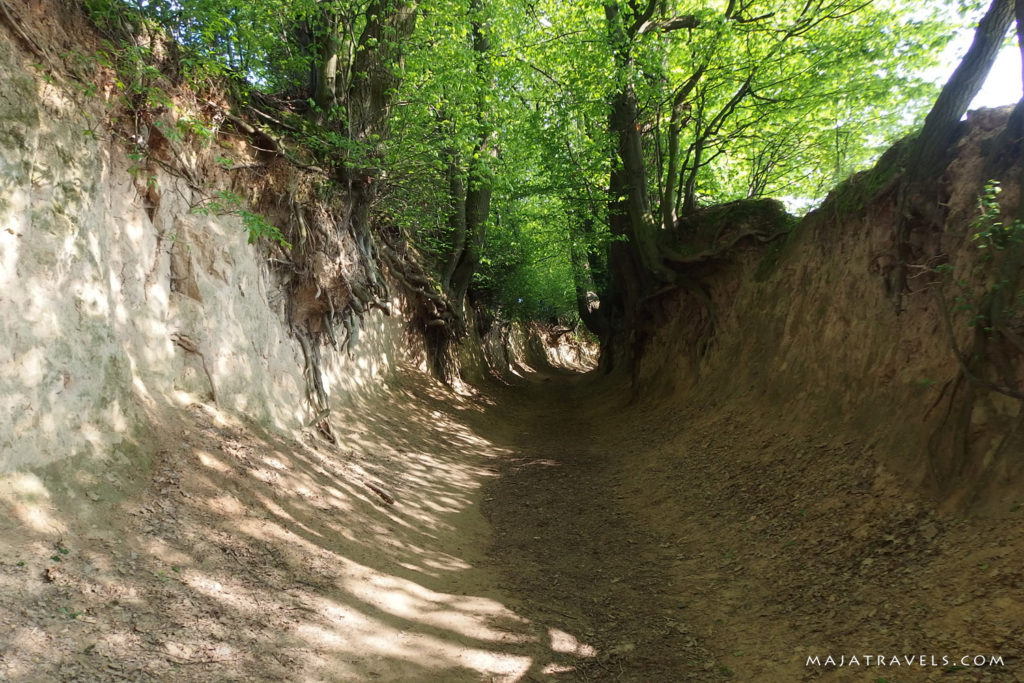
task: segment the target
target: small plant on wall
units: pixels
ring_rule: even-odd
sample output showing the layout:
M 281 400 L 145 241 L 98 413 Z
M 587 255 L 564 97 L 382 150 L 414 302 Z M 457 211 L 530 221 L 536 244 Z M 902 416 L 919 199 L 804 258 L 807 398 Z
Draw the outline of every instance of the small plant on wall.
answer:
M 216 191 L 214 196 L 193 207 L 192 212 L 199 215 L 221 215 L 234 214 L 239 215 L 248 234 L 248 241 L 251 245 L 261 238 L 265 238 L 275 241 L 283 247 L 290 249 L 292 245 L 287 241 L 281 230 L 272 224 L 263 216 L 246 208 L 244 200 L 238 194 L 224 190 Z
M 999 181 L 990 180 L 985 185 L 979 201 L 980 214 L 971 226 L 977 231 L 973 235 L 973 239 L 979 249 L 992 249 L 998 251 L 1004 250 L 1014 245 L 1024 242 L 1024 222 L 1016 219 L 1009 223 L 1004 222 L 999 202 L 999 194 L 1003 191 Z
M 978 214 L 970 225 L 972 243 L 980 252 L 970 275 L 956 274 L 952 264 L 941 264 L 934 269 L 940 276 L 939 285 L 935 291 L 948 342 L 959 364 L 963 376 L 972 383 L 1011 397 L 1024 400 L 1024 392 L 1013 368 L 1012 357 L 1024 354 L 1024 296 L 1022 274 L 1024 267 L 1024 221 L 1004 217 L 1000 202 L 1001 186 L 997 180 L 990 180 L 983 186 L 978 201 Z M 955 314 L 966 314 L 968 326 L 974 329 L 970 346 L 962 349 L 953 321 Z M 946 300 L 945 288 L 950 281 L 958 288 L 952 302 Z

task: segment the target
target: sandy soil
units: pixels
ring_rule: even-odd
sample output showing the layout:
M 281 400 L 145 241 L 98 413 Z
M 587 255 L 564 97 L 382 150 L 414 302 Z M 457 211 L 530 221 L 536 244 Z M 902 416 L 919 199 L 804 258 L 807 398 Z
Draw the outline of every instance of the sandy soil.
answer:
M 339 418 L 339 447 L 311 435 L 300 441 L 282 439 L 195 405 L 176 422 L 153 431 L 149 465 L 109 463 L 101 469 L 81 463 L 3 479 L 0 496 L 8 513 L 0 522 L 0 679 L 16 681 L 367 681 L 800 681 L 1020 681 L 1024 618 L 1023 512 L 1009 509 L 1002 520 L 961 519 L 940 514 L 874 466 L 870 445 L 769 425 L 741 406 L 712 410 L 687 409 L 669 400 L 630 403 L 628 391 L 611 380 L 550 371 L 470 397 L 455 396 L 414 372 Z M 941 658 L 1001 654 L 1005 666 L 960 669 Z M 926 664 L 863 666 L 865 655 L 937 657 Z M 861 658 L 857 667 L 826 665 L 829 655 Z M 819 656 L 824 664 L 807 666 L 807 656 Z
M 996 520 L 945 515 L 876 465 L 871 434 L 859 441 L 833 436 L 795 418 L 787 429 L 763 419 L 755 406 L 686 406 L 672 396 L 631 402 L 629 390 L 593 377 L 555 378 L 507 394 L 498 404 L 513 415 L 518 434 L 486 509 L 497 530 L 495 553 L 506 575 L 505 590 L 532 598 L 523 615 L 569 632 L 595 649 L 597 656 L 579 660 L 567 680 L 618 681 L 960 681 L 1024 681 L 1021 652 L 1024 647 L 1024 512 L 1018 505 Z M 1003 666 L 963 667 L 961 657 L 1000 655 Z
M 564 657 L 551 649 L 544 627 L 518 615 L 511 597 L 495 588 L 499 575 L 486 557 L 491 531 L 480 511 L 483 484 L 497 476 L 496 463 L 507 451 L 466 426 L 464 416 L 484 409 L 484 401 L 457 397 L 412 371 L 402 381 L 335 420 L 340 446 L 334 447 L 311 435 L 304 443 L 271 436 L 254 426 L 229 421 L 196 404 L 177 424 L 164 424 L 152 432 L 152 464 L 106 469 L 84 462 L 4 479 L 0 494 L 8 513 L 0 522 L 0 679 L 16 681 L 276 680 L 433 681 L 519 680 L 525 671 Z

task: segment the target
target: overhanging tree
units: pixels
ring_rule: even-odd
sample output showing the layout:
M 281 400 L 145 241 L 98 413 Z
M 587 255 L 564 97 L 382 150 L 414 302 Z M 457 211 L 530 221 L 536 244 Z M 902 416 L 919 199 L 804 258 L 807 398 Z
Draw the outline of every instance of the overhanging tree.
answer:
M 185 14 L 175 2 L 151 5 L 186 21 L 179 31 L 258 83 L 308 97 L 307 118 L 316 124 L 307 139 L 359 201 L 355 222 L 366 226 L 371 205 L 422 249 L 435 274 L 435 285 L 417 284 L 418 289 L 454 301 L 458 311 L 472 286 L 530 279 L 497 277 L 492 264 L 504 263 L 525 273 L 548 258 L 564 260 L 580 313 L 597 329 L 607 330 L 609 317 L 621 319 L 654 291 L 693 283 L 687 272 L 700 257 L 681 246 L 683 218 L 706 204 L 782 192 L 804 197 L 817 194 L 867 158 L 911 123 L 904 113 L 921 104 L 925 90 L 911 72 L 927 63 L 949 34 L 949 24 L 933 20 L 922 8 L 874 6 L 859 0 L 724 0 L 718 8 L 686 0 L 615 0 L 563 3 L 552 0 L 424 0 L 415 7 L 403 0 L 261 0 L 243 8 L 224 0 L 194 0 Z M 492 250 L 530 244 L 544 252 L 543 258 L 508 259 Z M 500 236 L 490 248 L 482 239 L 488 223 Z M 564 240 L 566 248 L 544 248 L 545 240 Z M 503 291 L 505 303 L 522 298 Z
M 810 114 L 836 98 L 863 92 L 864 78 L 845 79 L 855 87 L 842 87 L 835 73 L 860 64 L 877 71 L 884 58 L 876 43 L 877 29 L 853 19 L 867 11 L 867 4 L 858 0 L 816 0 L 798 5 L 729 2 L 720 14 L 671 14 L 665 3 L 630 0 L 607 0 L 603 5 L 617 88 L 610 96 L 609 129 L 618 147 L 609 183 L 612 232 L 626 237 L 626 244 L 613 249 L 612 260 L 625 310 L 632 309 L 651 287 L 679 284 L 681 267 L 693 260 L 664 238 L 675 224 L 677 205 L 685 214 L 697 210 L 699 179 L 708 175 L 710 164 L 743 142 L 760 153 L 779 155 L 781 150 L 770 150 L 769 143 L 749 145 L 757 130 L 796 112 Z M 701 39 L 705 50 L 686 50 L 682 63 L 674 64 L 672 41 L 676 32 L 709 34 Z M 669 92 L 644 111 L 641 104 L 644 89 Z M 666 120 L 668 129 L 662 154 L 660 122 Z M 684 150 L 680 138 L 688 124 L 689 141 Z M 671 81 L 682 68 L 690 69 L 677 84 Z M 896 75 L 887 76 L 890 87 L 902 80 Z M 646 56 L 652 45 L 658 62 Z M 769 180 L 761 176 L 754 185 L 764 186 Z M 657 183 L 652 183 L 650 168 L 656 171 Z M 856 59 L 857 51 L 868 59 Z M 832 86 L 821 93 L 821 85 Z

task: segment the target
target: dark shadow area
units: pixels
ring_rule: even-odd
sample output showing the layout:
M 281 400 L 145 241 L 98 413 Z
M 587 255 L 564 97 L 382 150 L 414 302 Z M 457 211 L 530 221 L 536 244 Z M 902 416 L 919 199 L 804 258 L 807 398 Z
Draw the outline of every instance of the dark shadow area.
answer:
M 859 438 L 826 431 L 795 413 L 787 421 L 766 415 L 758 401 L 706 406 L 699 391 L 633 397 L 628 383 L 609 376 L 537 379 L 525 387 L 495 389 L 492 410 L 508 417 L 504 433 L 493 437 L 511 452 L 501 462 L 502 476 L 489 482 L 484 509 L 496 532 L 492 554 L 505 577 L 507 591 L 525 597 L 517 612 L 531 621 L 583 636 L 596 653 L 560 675 L 566 680 L 603 681 L 866 681 L 1019 681 L 1024 584 L 1014 558 L 1024 547 L 1020 507 L 1008 519 L 952 517 L 880 465 L 871 434 Z M 861 658 L 855 665 L 838 666 L 840 656 Z
M 501 460 L 501 477 L 489 482 L 484 510 L 497 532 L 491 556 L 502 569 L 511 592 L 529 597 L 519 612 L 534 622 L 550 624 L 559 632 L 585 635 L 594 656 L 576 659 L 571 668 L 554 676 L 559 680 L 608 681 L 724 680 L 708 651 L 698 642 L 684 609 L 688 598 L 676 592 L 664 567 L 674 558 L 673 550 L 659 546 L 657 536 L 623 506 L 621 464 L 637 454 L 633 449 L 648 446 L 641 440 L 618 451 L 624 439 L 608 440 L 608 431 L 628 426 L 629 385 L 596 373 L 575 376 L 561 369 L 543 368 L 526 387 L 500 390 L 491 409 L 505 417 L 501 442 L 512 444 L 509 456 Z M 531 667 L 531 674 L 542 680 L 542 667 Z

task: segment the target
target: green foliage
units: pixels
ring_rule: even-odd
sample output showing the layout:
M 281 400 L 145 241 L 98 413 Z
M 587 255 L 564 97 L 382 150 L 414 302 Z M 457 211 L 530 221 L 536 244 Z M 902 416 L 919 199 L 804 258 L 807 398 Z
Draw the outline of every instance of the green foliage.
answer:
M 114 84 L 119 94 L 110 104 L 120 106 L 129 111 L 156 110 L 168 107 L 172 104 L 167 91 L 168 81 L 154 63 L 154 56 L 151 48 L 142 45 L 128 43 L 123 40 L 105 40 L 104 47 L 92 57 L 96 64 L 113 70 L 116 74 Z M 87 97 L 96 93 L 94 84 L 87 84 L 84 93 Z
M 474 80 L 465 5 L 442 2 L 425 5 L 423 28 L 406 62 L 407 73 L 388 163 L 393 186 L 391 215 L 439 263 L 451 234 L 446 220 L 451 208 L 444 155 L 470 153 L 477 130 L 471 105 L 487 87 L 488 125 L 494 127 L 502 151 L 496 171 L 494 207 L 501 220 L 490 225 L 484 261 L 476 286 L 508 311 L 529 309 L 527 315 L 575 315 L 574 284 L 584 284 L 600 275 L 573 254 L 588 253 L 600 261 L 608 242 L 607 189 L 615 143 L 606 129 L 609 102 L 627 78 L 636 84 L 652 199 L 662 193 L 672 95 L 698 68 L 706 71 L 691 96 L 681 142 L 684 172 L 697 144 L 705 145 L 704 161 L 695 171 L 698 197 L 707 204 L 763 195 L 815 199 L 908 131 L 923 114 L 935 87 L 920 78 L 957 26 L 940 5 L 927 9 L 889 5 L 860 7 L 843 1 L 817 5 L 818 12 L 802 25 L 801 4 L 769 1 L 748 13 L 766 19 L 745 23 L 724 20 L 721 11 L 687 1 L 666 4 L 666 16 L 697 14 L 700 28 L 666 35 L 657 31 L 640 36 L 632 48 L 636 59 L 629 73 L 617 69 L 601 3 L 517 2 L 488 3 L 492 41 L 501 47 L 495 59 L 496 88 Z M 746 80 L 751 93 L 727 116 L 716 119 Z M 873 187 L 887 175 L 879 172 L 867 179 Z
M 499 208 L 501 222 L 491 232 L 489 247 L 475 282 L 477 291 L 508 318 L 525 321 L 546 320 L 572 321 L 576 318 L 574 282 L 570 253 L 571 238 L 562 222 L 550 222 L 561 208 L 557 198 L 532 196 L 519 199 L 506 199 Z
M 221 190 L 215 193 L 214 197 L 207 200 L 192 209 L 193 213 L 200 215 L 239 215 L 248 236 L 248 244 L 254 244 L 261 238 L 271 239 L 288 250 L 292 246 L 286 239 L 280 229 L 273 225 L 263 216 L 248 209 L 243 198 L 233 192 Z
M 999 181 L 991 180 L 984 185 L 978 200 L 978 215 L 972 223 L 972 242 L 981 254 L 971 273 L 958 273 L 950 263 L 937 265 L 934 270 L 940 277 L 940 297 L 946 285 L 953 284 L 952 302 L 943 306 L 951 313 L 961 314 L 969 328 L 978 328 L 989 336 L 1000 330 L 1005 333 L 1007 321 L 1018 318 L 1024 308 L 1024 294 L 1021 290 L 1019 276 L 1024 244 L 1024 222 L 1017 220 L 1007 223 L 1003 217 L 999 201 L 1001 190 Z
M 391 45 L 388 32 L 360 41 L 371 21 L 367 0 L 154 0 L 130 5 L 120 0 L 86 0 L 92 19 L 112 34 L 128 25 L 159 25 L 181 45 L 181 64 L 194 80 L 229 75 L 244 102 L 259 90 L 289 104 L 276 114 L 319 165 L 329 170 L 380 168 L 378 218 L 406 234 L 440 276 L 456 237 L 451 218 L 458 205 L 452 187 L 494 187 L 487 235 L 474 285 L 479 295 L 513 316 L 570 319 L 575 315 L 577 291 L 604 288 L 604 253 L 612 239 L 608 226 L 609 178 L 617 164 L 616 141 L 608 128 L 610 103 L 628 84 L 635 92 L 651 205 L 690 182 L 697 203 L 720 203 L 740 198 L 772 196 L 813 202 L 917 124 L 936 89 L 921 78 L 953 33 L 966 23 L 956 2 L 907 3 L 834 0 L 799 3 L 776 0 L 710 6 L 696 0 L 657 2 L 653 22 L 692 14 L 695 29 L 638 32 L 623 46 L 606 22 L 606 5 L 620 8 L 620 25 L 630 26 L 646 3 L 545 0 L 420 0 L 416 32 L 384 68 L 402 76 L 390 124 L 391 138 L 353 136 L 344 91 L 333 105 L 316 96 L 312 83 L 324 46 L 333 45 L 353 70 L 357 53 Z M 108 46 L 102 57 L 121 75 L 117 86 L 130 106 L 157 109 L 170 103 L 146 41 Z M 201 211 L 239 213 L 252 241 L 264 236 L 287 246 L 280 231 L 228 193 L 206 202 Z M 991 210 L 977 229 L 979 246 L 995 250 L 1018 238 L 1018 221 L 1008 226 Z M 850 202 L 858 201 L 887 179 L 894 165 L 849 181 Z M 170 140 L 210 133 L 201 120 L 160 126 Z M 679 178 L 670 178 L 668 148 L 678 141 Z M 485 57 L 474 48 L 474 25 L 492 45 Z M 778 252 L 773 250 L 759 274 L 767 278 Z M 340 71 L 338 79 L 368 76 Z M 229 169 L 235 162 L 220 156 L 218 163 Z M 744 9 L 726 17 L 725 5 Z
M 286 249 L 290 249 L 292 245 L 287 241 L 282 233 L 278 228 L 267 221 L 265 217 L 260 214 L 243 209 L 239 209 L 238 213 L 243 221 L 243 225 L 248 234 L 248 240 L 249 244 L 253 244 L 261 238 L 266 238 L 276 242 Z
M 195 0 L 180 2 L 169 0 L 151 0 L 141 5 L 141 14 L 169 32 L 186 51 L 184 67 L 204 76 L 220 73 L 232 73 L 251 83 L 273 90 L 287 89 L 302 81 L 309 66 L 309 56 L 301 52 L 287 37 L 296 24 L 315 11 L 315 1 L 287 2 L 280 0 L 261 0 L 254 2 L 239 3 L 232 0 Z M 103 0 L 93 0 L 99 4 L 113 4 Z
M 985 184 L 982 195 L 979 199 L 979 215 L 972 224 L 973 234 L 972 238 L 979 249 L 1003 250 L 1012 245 L 1024 242 L 1024 222 L 1018 219 L 1006 224 L 1002 217 L 998 197 L 1002 189 L 998 181 L 990 180 Z
M 769 2 L 749 11 L 764 19 L 743 23 L 725 20 L 720 12 L 696 3 L 671 3 L 667 15 L 695 14 L 702 21 L 699 29 L 665 35 L 655 30 L 639 37 L 633 49 L 636 60 L 632 74 L 614 69 L 598 5 L 551 2 L 539 4 L 537 14 L 550 24 L 549 28 L 535 25 L 516 56 L 529 70 L 523 76 L 534 92 L 552 101 L 547 122 L 558 125 L 564 139 L 581 116 L 603 122 L 609 98 L 627 77 L 635 82 L 654 185 L 666 150 L 671 98 L 689 77 L 703 68 L 705 73 L 689 99 L 682 153 L 705 134 L 710 161 L 697 170 L 701 197 L 710 204 L 748 196 L 780 196 L 817 197 L 904 133 L 920 115 L 934 89 L 915 74 L 933 64 L 937 51 L 950 36 L 952 25 L 918 8 L 878 9 L 837 2 L 825 5 L 803 30 L 795 30 L 803 3 Z M 717 125 L 715 119 L 747 80 L 749 95 Z M 594 151 L 603 154 L 606 143 Z

